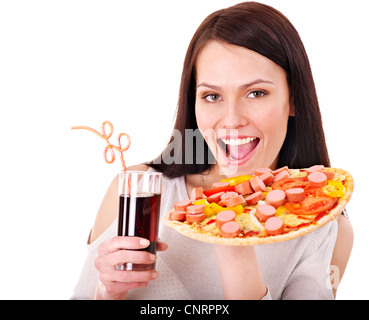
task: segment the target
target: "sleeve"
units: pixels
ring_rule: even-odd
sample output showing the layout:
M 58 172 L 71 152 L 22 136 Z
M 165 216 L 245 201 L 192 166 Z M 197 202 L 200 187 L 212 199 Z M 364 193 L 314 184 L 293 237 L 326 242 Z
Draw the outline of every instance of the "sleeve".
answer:
M 320 229 L 311 234 L 308 247 L 298 263 L 289 278 L 281 298 L 284 300 L 330 300 L 334 299 L 330 282 L 330 264 L 337 236 L 337 221 L 333 221 Z
M 98 283 L 99 278 L 99 274 L 94 265 L 96 259 L 98 254 L 98 248 L 100 244 L 109 239 L 116 236 L 116 219 L 104 232 L 104 233 L 97 238 L 93 243 L 87 246 L 87 255 L 77 283 L 74 289 L 74 291 L 70 299 L 73 300 L 89 300 L 92 296 L 95 290 Z
M 98 273 L 94 266 L 94 262 L 97 256 L 97 248 L 91 248 L 88 245 L 87 250 L 87 255 L 77 283 L 74 289 L 73 296 L 69 299 L 74 300 L 89 300 L 92 296 L 98 283 Z

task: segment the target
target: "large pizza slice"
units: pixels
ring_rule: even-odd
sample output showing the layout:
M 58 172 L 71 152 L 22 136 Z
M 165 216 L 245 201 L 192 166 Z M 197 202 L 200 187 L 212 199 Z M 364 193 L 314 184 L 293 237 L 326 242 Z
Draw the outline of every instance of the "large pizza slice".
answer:
M 175 202 L 173 210 L 166 215 L 164 219 L 165 224 L 186 236 L 196 240 L 217 244 L 232 245 L 253 245 L 271 243 L 290 240 L 314 231 L 338 217 L 345 207 L 353 192 L 354 184 L 352 176 L 345 170 L 316 165 L 306 169 L 291 169 L 284 167 L 274 171 L 268 168 L 261 168 L 256 170 L 254 175 L 244 175 L 223 180 L 213 184 L 212 189 L 204 191 L 202 187 L 194 188 L 190 200 Z

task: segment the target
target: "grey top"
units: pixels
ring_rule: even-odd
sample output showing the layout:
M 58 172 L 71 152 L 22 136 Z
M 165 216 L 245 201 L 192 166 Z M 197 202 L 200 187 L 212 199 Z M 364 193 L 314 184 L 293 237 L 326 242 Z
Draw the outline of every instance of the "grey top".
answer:
M 337 236 L 337 221 L 333 221 L 313 233 L 285 242 L 255 246 L 256 253 L 268 292 L 264 299 L 334 299 L 330 285 L 330 263 Z M 213 300 L 224 298 L 214 249 L 214 245 L 193 240 L 182 235 L 161 223 L 158 236 L 169 245 L 168 250 L 164 252 L 158 252 L 156 268 L 160 276 L 149 283 L 148 287 L 129 290 L 128 299 L 163 299 L 167 300 L 176 299 Z M 87 247 L 87 256 L 79 279 L 71 299 L 89 299 L 93 294 L 98 282 L 98 273 L 94 266 L 94 261 L 97 256 L 97 248 L 103 242 L 117 235 L 117 220 L 115 220 L 100 237 Z M 174 202 L 188 199 L 184 176 L 179 178 L 171 179 L 163 178 L 161 210 L 161 217 L 172 209 Z

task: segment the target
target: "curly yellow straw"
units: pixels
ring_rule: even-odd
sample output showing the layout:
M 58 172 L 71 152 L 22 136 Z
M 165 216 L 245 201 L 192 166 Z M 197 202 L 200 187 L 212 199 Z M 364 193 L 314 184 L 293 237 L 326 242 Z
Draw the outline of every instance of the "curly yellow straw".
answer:
M 129 135 L 126 133 L 120 133 L 118 136 L 118 146 L 115 146 L 110 143 L 109 140 L 113 133 L 113 126 L 111 122 L 107 121 L 105 121 L 102 125 L 102 133 L 101 133 L 94 129 L 86 126 L 72 126 L 71 129 L 83 129 L 88 130 L 94 133 L 105 140 L 107 144 L 107 145 L 104 150 L 103 156 L 106 163 L 110 164 L 114 162 L 115 160 L 115 156 L 114 151 L 113 149 L 117 150 L 120 154 L 121 161 L 123 169 L 125 172 L 127 170 L 123 156 L 123 152 L 127 150 L 130 146 L 131 145 L 131 141 Z M 121 142 L 120 140 L 122 136 L 125 136 L 127 140 L 127 144 L 123 149 L 121 146 Z M 107 135 L 105 131 L 105 127 L 107 123 L 108 124 L 110 128 L 110 133 Z M 107 158 L 107 154 L 108 150 L 110 151 L 111 158 L 109 161 Z

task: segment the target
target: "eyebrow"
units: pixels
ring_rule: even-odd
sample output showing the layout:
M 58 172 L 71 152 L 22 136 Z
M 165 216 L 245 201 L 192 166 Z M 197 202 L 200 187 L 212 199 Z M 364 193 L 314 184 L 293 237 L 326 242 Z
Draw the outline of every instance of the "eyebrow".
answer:
M 274 84 L 273 82 L 266 80 L 261 79 L 257 79 L 249 83 L 244 84 L 239 87 L 239 89 L 246 89 L 256 84 L 265 83 Z M 222 90 L 221 87 L 209 84 L 205 82 L 203 82 L 196 86 L 196 89 L 202 86 L 210 88 L 214 90 L 220 91 Z

